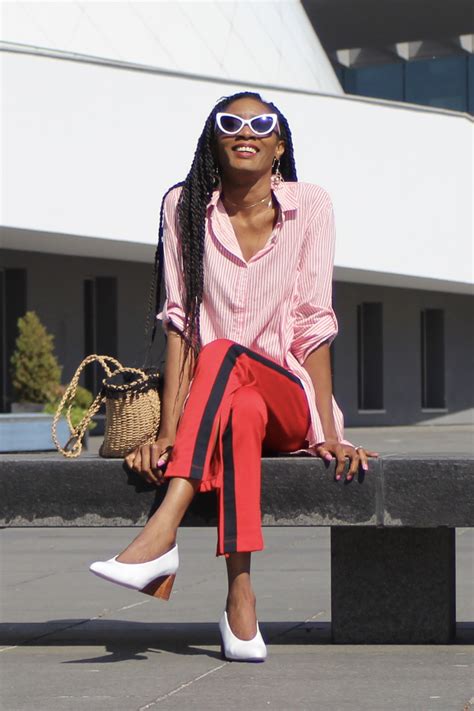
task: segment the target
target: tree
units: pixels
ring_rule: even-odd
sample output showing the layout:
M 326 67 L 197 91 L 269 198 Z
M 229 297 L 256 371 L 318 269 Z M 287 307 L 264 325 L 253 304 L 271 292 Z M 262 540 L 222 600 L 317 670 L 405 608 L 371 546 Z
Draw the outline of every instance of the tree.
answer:
M 35 312 L 29 310 L 24 316 L 18 319 L 19 334 L 16 340 L 16 348 L 10 360 L 11 368 L 12 382 L 17 400 L 35 403 L 46 403 L 55 397 L 60 381 L 62 368 L 59 364 L 54 354 L 54 336 L 48 333 Z

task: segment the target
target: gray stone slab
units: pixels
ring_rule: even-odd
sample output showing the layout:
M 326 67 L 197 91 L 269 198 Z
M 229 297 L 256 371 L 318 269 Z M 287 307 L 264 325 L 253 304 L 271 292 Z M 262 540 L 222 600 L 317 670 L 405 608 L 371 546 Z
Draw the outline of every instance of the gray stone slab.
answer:
M 165 492 L 165 486 L 159 489 L 145 484 L 140 478 L 127 470 L 122 461 L 89 457 L 71 460 L 39 458 L 34 459 L 3 459 L 0 475 L 1 525 L 9 526 L 80 525 L 144 525 L 149 514 L 160 502 Z M 369 474 L 362 473 L 350 483 L 342 480 L 336 483 L 334 476 L 335 464 L 326 465 L 322 460 L 310 457 L 279 457 L 262 460 L 262 505 L 263 521 L 268 525 L 376 525 L 376 473 L 380 463 L 371 461 Z M 184 525 L 215 524 L 217 507 L 213 493 L 196 496 L 185 519 Z
M 320 459 L 308 457 L 303 458 L 284 457 L 272 459 L 262 459 L 262 506 L 263 520 L 264 524 L 329 526 L 334 525 L 375 525 L 377 521 L 376 514 L 376 482 L 379 463 L 373 461 L 367 474 L 361 473 L 350 482 L 343 480 L 335 481 L 335 463 L 326 464 Z
M 294 456 L 262 458 L 262 516 L 265 525 L 363 526 L 462 527 L 474 525 L 474 457 L 446 457 L 439 454 L 410 456 L 386 455 L 377 460 L 371 460 L 367 475 L 362 472 L 351 482 L 334 480 L 335 462 L 328 464 L 317 458 Z M 127 470 L 122 459 L 105 459 L 92 455 L 70 460 L 56 457 L 23 455 L 23 457 L 0 457 L 0 526 L 78 526 L 142 525 L 162 499 L 167 487 L 155 488 Z M 216 496 L 212 493 L 196 496 L 184 520 L 184 525 L 213 525 L 216 521 Z
M 384 511 L 383 526 L 397 526 L 420 527 L 442 526 L 461 527 L 474 525 L 474 461 L 466 459 L 444 458 L 437 456 L 430 456 L 416 457 L 384 457 L 382 466 Z
M 370 528 L 332 528 L 331 533 L 331 588 L 333 640 L 337 643 L 352 644 L 362 643 L 367 644 L 446 644 L 453 641 L 455 633 L 455 531 L 448 528 L 429 529 L 405 528 L 384 529 Z
M 107 521 L 111 525 L 143 525 L 153 504 L 155 489 L 147 488 L 127 472 L 122 460 L 104 459 L 87 457 L 69 460 L 37 457 L 33 460 L 2 460 L 0 477 L 0 492 L 2 512 L 1 525 L 104 525 Z

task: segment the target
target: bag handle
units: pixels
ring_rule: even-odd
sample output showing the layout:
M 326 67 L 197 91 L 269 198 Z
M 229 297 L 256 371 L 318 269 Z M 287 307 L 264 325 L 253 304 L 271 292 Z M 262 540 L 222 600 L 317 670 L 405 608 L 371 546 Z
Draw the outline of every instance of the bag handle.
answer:
M 53 419 L 52 430 L 52 438 L 55 445 L 59 452 L 65 456 L 71 458 L 79 456 L 82 450 L 82 441 L 87 427 L 90 421 L 99 409 L 102 402 L 105 398 L 101 390 L 96 397 L 80 422 L 75 428 L 72 424 L 70 414 L 76 392 L 80 375 L 85 366 L 95 361 L 100 363 L 109 377 L 119 371 L 124 369 L 121 363 L 111 356 L 93 354 L 86 357 L 79 366 L 74 375 L 61 400 Z M 66 417 L 71 435 L 63 448 L 57 439 L 57 424 L 61 415 L 62 411 L 67 405 Z M 109 362 L 117 367 L 112 371 L 107 362 Z M 75 440 L 70 449 L 69 448 L 73 440 Z

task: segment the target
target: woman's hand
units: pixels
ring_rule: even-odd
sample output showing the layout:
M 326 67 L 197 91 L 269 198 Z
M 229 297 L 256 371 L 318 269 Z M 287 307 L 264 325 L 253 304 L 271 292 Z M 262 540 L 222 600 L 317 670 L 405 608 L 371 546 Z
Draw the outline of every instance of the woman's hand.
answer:
M 172 450 L 174 442 L 169 437 L 159 437 L 156 442 L 141 445 L 124 457 L 126 463 L 129 468 L 147 481 L 158 486 L 164 483 L 165 480 L 163 472 Z
M 353 477 L 358 471 L 360 465 L 364 471 L 368 471 L 368 457 L 378 457 L 378 453 L 367 450 L 361 447 L 356 447 L 334 440 L 327 440 L 316 447 L 316 451 L 319 456 L 327 461 L 331 461 L 333 458 L 337 458 L 337 463 L 335 475 L 336 480 L 340 480 L 344 471 L 346 458 L 350 459 L 350 464 L 346 476 L 346 481 L 351 481 Z

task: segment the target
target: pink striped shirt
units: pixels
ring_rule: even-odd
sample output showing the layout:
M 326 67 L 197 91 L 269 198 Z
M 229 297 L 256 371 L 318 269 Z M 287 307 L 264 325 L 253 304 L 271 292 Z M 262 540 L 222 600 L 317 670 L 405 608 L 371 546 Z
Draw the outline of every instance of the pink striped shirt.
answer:
M 204 293 L 201 308 L 201 345 L 219 338 L 228 338 L 274 360 L 300 378 L 308 400 L 311 422 L 306 438 L 309 443 L 309 450 L 299 450 L 315 455 L 314 446 L 326 439 L 316 405 L 313 384 L 303 364 L 308 355 L 323 342 L 332 342 L 339 330 L 332 306 L 332 279 L 335 244 L 335 226 L 332 202 L 326 190 L 318 185 L 296 182 L 285 182 L 272 188 L 280 209 L 276 225 L 264 246 L 247 263 L 244 259 L 232 225 L 217 189 L 213 194 L 207 209 L 204 262 Z M 162 320 L 165 332 L 170 321 L 181 331 L 184 326 L 182 263 L 179 248 L 179 232 L 176 207 L 181 188 L 177 187 L 168 194 L 164 207 L 164 245 L 166 298 L 163 311 L 156 316 Z M 339 439 L 343 441 L 343 416 L 333 397 L 333 413 Z

